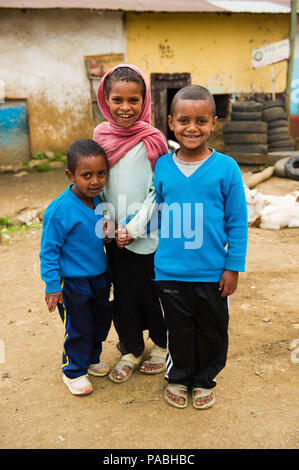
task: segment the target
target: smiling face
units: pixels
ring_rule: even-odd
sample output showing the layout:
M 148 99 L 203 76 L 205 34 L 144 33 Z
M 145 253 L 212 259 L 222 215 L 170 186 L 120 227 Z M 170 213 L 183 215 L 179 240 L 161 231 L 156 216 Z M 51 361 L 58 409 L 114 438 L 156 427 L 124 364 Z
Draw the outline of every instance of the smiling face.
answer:
M 73 184 L 72 189 L 73 193 L 86 204 L 90 206 L 93 198 L 99 194 L 103 188 L 106 182 L 108 171 L 107 161 L 104 155 L 101 154 L 87 157 L 83 156 L 78 159 L 76 166 L 75 172 L 74 174 L 67 170 L 66 171 L 67 176 Z
M 176 104 L 172 116 L 169 116 L 168 120 L 170 129 L 173 131 L 180 146 L 179 156 L 193 160 L 200 160 L 205 158 L 211 153 L 207 147 L 207 142 L 211 132 L 216 128 L 217 118 L 213 116 L 212 106 L 210 100 L 199 100 L 179 99 Z
M 109 96 L 105 95 L 105 99 L 108 106 L 109 106 L 110 112 L 116 123 L 125 128 L 131 127 L 138 118 L 141 112 L 143 100 L 142 93 L 142 88 L 140 84 L 132 81 L 115 81 L 113 84 L 109 93 Z

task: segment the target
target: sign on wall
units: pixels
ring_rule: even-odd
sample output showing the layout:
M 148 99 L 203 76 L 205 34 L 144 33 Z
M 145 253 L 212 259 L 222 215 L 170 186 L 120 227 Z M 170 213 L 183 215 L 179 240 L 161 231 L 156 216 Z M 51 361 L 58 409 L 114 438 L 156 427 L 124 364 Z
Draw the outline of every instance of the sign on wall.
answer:
M 97 55 L 89 56 L 85 56 L 85 61 L 87 72 L 89 78 L 97 78 L 101 77 L 113 67 L 121 63 L 124 63 L 124 53 L 120 53 L 116 54 L 113 53 L 109 54 Z
M 252 64 L 253 68 L 263 67 L 269 65 L 289 59 L 290 53 L 290 48 L 289 41 L 290 40 L 286 39 L 281 41 L 270 44 L 267 45 L 252 51 Z
M 90 87 L 92 110 L 93 117 L 98 123 L 104 120 L 97 103 L 97 91 L 101 78 L 112 68 L 125 61 L 123 53 L 111 53 L 109 54 L 105 54 L 89 56 L 84 57 L 87 75 L 90 83 Z

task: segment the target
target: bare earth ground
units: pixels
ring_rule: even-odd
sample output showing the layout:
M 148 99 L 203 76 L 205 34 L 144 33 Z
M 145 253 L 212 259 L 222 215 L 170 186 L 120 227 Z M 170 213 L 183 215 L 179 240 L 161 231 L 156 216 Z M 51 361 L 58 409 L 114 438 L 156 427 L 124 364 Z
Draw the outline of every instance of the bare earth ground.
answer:
M 275 231 L 250 228 L 246 273 L 241 274 L 238 290 L 230 299 L 230 344 L 227 365 L 217 378 L 216 405 L 209 410 L 197 411 L 190 405 L 182 411 L 171 407 L 162 399 L 166 382 L 162 375 L 147 376 L 137 371 L 128 382 L 118 385 L 105 378 L 90 377 L 95 391 L 87 397 L 75 397 L 70 394 L 61 380 L 60 364 L 64 332 L 58 313 L 48 313 L 44 300 L 44 286 L 40 279 L 38 258 L 41 229 L 18 232 L 0 244 L 1 309 L 0 337 L 2 348 L 2 358 L 0 365 L 0 449 L 294 449 L 298 447 L 298 409 L 299 333 L 298 301 L 299 245 L 299 229 L 286 229 Z M 48 173 L 34 172 L 19 178 L 11 174 L 0 175 L 0 215 L 8 215 L 25 206 L 45 206 L 68 185 L 63 169 L 58 169 Z M 272 178 L 258 186 L 259 191 L 270 194 L 285 194 L 298 188 L 298 182 L 286 179 Z M 112 328 L 104 347 L 102 358 L 112 366 L 119 360 L 115 332 Z M 146 341 L 148 351 L 151 340 Z

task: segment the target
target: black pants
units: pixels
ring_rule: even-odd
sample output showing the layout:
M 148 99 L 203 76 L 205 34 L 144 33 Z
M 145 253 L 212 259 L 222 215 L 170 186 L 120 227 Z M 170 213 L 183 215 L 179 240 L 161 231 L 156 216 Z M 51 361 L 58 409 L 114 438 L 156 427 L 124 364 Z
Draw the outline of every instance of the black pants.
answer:
M 180 383 L 189 387 L 193 386 L 207 388 L 212 388 L 216 385 L 215 377 L 224 367 L 226 363 L 228 344 L 228 309 L 227 298 L 221 298 L 217 282 L 195 282 L 159 281 L 155 283 L 162 303 L 165 321 L 168 333 L 167 357 L 166 362 L 167 370 L 165 378 L 171 383 Z
M 110 280 L 107 272 L 93 278 L 76 279 L 64 278 L 63 283 L 63 304 L 58 304 L 58 309 L 65 328 L 65 333 L 62 363 L 62 370 L 65 375 L 70 378 L 75 378 L 86 374 L 90 364 L 98 363 L 100 355 L 102 351 L 102 343 L 107 337 L 111 325 L 112 317 L 112 302 L 109 302 Z
M 145 255 L 137 254 L 125 248 L 119 249 L 114 240 L 106 245 L 109 268 L 114 289 L 113 316 L 113 322 L 119 338 L 119 348 L 122 354 L 131 353 L 138 358 L 144 351 L 144 347 L 143 330 L 149 330 L 149 336 L 155 344 L 166 349 L 166 329 L 159 300 L 152 281 L 154 271 L 153 267 L 154 253 Z

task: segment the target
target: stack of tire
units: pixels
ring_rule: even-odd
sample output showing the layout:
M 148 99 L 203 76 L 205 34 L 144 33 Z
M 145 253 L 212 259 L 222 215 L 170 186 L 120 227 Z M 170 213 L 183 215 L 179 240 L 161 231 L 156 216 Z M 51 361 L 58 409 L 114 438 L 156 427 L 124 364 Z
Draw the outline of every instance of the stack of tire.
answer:
M 269 152 L 280 152 L 291 151 L 295 150 L 295 146 L 294 141 L 290 138 L 289 131 L 288 119 L 287 114 L 285 110 L 283 102 L 279 100 L 264 101 L 262 116 L 263 121 L 267 123 L 268 131 L 268 148 Z
M 233 157 L 238 163 L 249 164 L 262 164 L 266 162 L 268 146 L 267 145 L 267 123 L 262 121 L 263 103 L 251 101 L 239 102 L 232 103 L 231 116 L 231 120 L 223 124 L 223 137 L 225 149 L 225 153 Z

